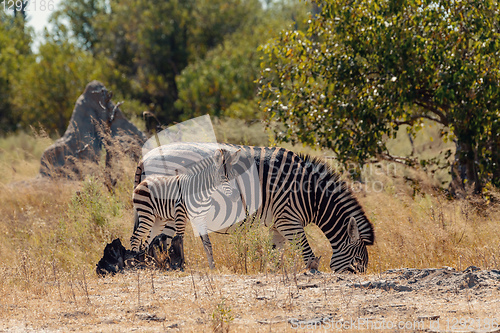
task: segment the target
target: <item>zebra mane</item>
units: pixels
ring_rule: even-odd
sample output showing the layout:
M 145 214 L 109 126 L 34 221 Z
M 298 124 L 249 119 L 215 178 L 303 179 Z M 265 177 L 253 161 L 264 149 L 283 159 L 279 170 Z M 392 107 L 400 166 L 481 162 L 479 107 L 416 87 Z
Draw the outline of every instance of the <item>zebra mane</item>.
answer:
M 308 154 L 298 153 L 297 155 L 307 166 L 308 171 L 311 167 L 316 172 L 322 175 L 323 181 L 333 182 L 338 186 L 340 186 L 342 191 L 347 191 L 349 200 L 356 208 L 358 228 L 360 233 L 361 238 L 365 241 L 366 245 L 371 245 L 375 242 L 374 229 L 372 223 L 368 219 L 362 207 L 349 188 L 348 184 L 342 180 L 340 176 L 333 167 L 326 162 L 322 157 L 316 156 L 312 156 Z
M 340 176 L 332 166 L 328 164 L 326 160 L 319 156 L 312 156 L 308 154 L 302 153 L 298 153 L 297 156 L 307 164 L 312 164 L 314 167 L 316 172 L 323 174 L 328 174 L 329 180 L 336 182 L 340 182 L 345 183 L 341 180 Z

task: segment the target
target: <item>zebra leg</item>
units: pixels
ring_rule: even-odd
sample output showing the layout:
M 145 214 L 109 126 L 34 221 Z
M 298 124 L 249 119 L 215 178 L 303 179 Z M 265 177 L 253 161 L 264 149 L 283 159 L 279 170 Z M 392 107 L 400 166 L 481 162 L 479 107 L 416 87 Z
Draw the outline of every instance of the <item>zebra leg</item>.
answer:
M 183 244 L 183 237 L 179 235 L 176 235 L 172 240 L 171 246 L 168 251 L 169 256 L 170 260 L 170 268 L 176 270 L 174 269 L 178 269 L 183 270 L 185 261 L 184 257 Z
M 136 209 L 134 207 L 134 226 L 133 231 L 136 232 L 134 231 L 138 228 L 139 224 L 139 216 Z
M 148 212 L 141 211 L 138 215 L 138 222 L 137 227 L 131 237 L 130 241 L 131 245 L 131 251 L 136 252 L 146 249 L 149 243 L 148 242 L 142 243 L 142 241 L 148 234 L 155 223 L 155 217 L 152 213 Z
M 147 241 L 147 244 L 151 244 L 154 238 L 162 234 L 166 235 L 166 239 L 165 244 L 170 245 L 172 239 L 175 235 L 175 226 L 172 220 L 167 220 L 158 216 L 157 216 L 153 225 L 151 228 Z
M 304 228 L 300 222 L 293 222 L 281 220 L 277 220 L 275 224 L 276 229 L 282 237 L 288 240 L 289 242 L 298 244 L 302 250 L 302 255 L 304 263 L 306 267 L 310 265 L 310 262 L 314 261 L 316 258 L 309 244 L 305 234 Z
M 209 266 L 210 270 L 215 268 L 213 256 L 213 251 L 211 242 L 208 235 L 208 230 L 206 220 L 206 216 L 201 215 L 193 218 L 192 222 L 193 228 L 195 228 L 197 233 L 199 234 L 202 241 L 205 252 L 206 253 Z
M 179 200 L 180 201 L 176 202 L 174 215 L 175 219 L 172 224 L 165 225 L 171 229 L 172 235 L 175 234 L 175 236 L 172 240 L 172 243 L 169 249 L 169 254 L 171 258 L 171 266 L 174 270 L 178 268 L 183 269 L 184 264 L 185 260 L 183 246 L 183 239 L 186 225 L 188 221 L 188 217 L 186 208 L 183 201 Z
M 147 237 L 156 221 L 156 218 L 151 199 L 150 191 L 147 183 L 141 183 L 133 191 L 132 199 L 134 206 L 134 231 L 130 239 L 131 249 L 134 252 L 143 251 L 147 246 L 147 241 L 143 245 L 142 240 Z
M 207 233 L 203 234 L 201 234 L 200 237 L 202 241 L 204 249 L 206 253 L 209 266 L 210 269 L 213 270 L 215 268 L 213 256 L 213 252 L 212 245 Z
M 269 231 L 269 232 L 272 237 L 272 241 L 273 243 L 272 248 L 275 249 L 283 250 L 285 242 L 286 242 L 286 238 L 285 238 L 279 233 L 277 229 L 273 228 L 272 227 Z
M 161 221 L 161 226 L 163 226 L 163 228 L 160 233 L 160 235 L 164 235 L 166 236 L 166 240 L 164 243 L 166 247 L 167 245 L 166 250 L 171 244 L 172 240 L 174 237 L 176 233 L 176 228 L 174 220 L 166 220 L 160 217 Z

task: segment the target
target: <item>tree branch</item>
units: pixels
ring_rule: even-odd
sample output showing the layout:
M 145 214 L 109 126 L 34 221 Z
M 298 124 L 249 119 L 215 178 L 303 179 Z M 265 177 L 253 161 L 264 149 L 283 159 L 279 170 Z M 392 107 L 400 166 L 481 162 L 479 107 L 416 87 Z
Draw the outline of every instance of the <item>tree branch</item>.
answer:
M 381 160 L 384 160 L 393 162 L 401 164 L 407 166 L 413 166 L 417 164 L 418 164 L 418 162 L 417 158 L 394 156 L 388 153 L 380 153 L 382 154 L 377 154 L 376 157 L 378 161 L 368 161 L 371 162 L 377 162 Z
M 413 123 L 417 120 L 421 118 L 425 118 L 439 123 L 442 123 L 440 119 L 435 118 L 425 114 L 418 114 L 411 116 L 410 119 L 404 121 L 400 121 L 398 120 L 392 121 L 397 125 L 413 125 Z
M 447 127 L 449 123 L 447 118 L 445 114 L 434 107 L 430 105 L 429 101 L 427 100 L 423 101 L 417 100 L 416 99 L 415 104 L 424 108 L 430 111 L 435 114 L 439 117 L 439 120 L 433 119 L 435 121 L 439 122 Z

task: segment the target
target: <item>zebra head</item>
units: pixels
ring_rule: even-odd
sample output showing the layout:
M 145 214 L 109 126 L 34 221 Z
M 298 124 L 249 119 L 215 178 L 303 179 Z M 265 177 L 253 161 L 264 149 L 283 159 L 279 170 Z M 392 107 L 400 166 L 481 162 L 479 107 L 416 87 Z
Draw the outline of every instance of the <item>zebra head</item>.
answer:
M 235 202 L 240 199 L 240 195 L 239 191 L 232 187 L 230 181 L 236 178 L 236 172 L 234 168 L 240 157 L 241 149 L 235 151 L 231 151 L 224 149 L 219 149 L 214 157 L 215 164 L 218 171 L 218 180 L 222 187 L 222 191 L 225 196 L 229 197 L 231 201 Z
M 365 272 L 368 262 L 368 253 L 365 242 L 361 237 L 355 217 L 350 217 L 350 218 L 347 224 L 347 235 L 346 239 L 333 254 L 331 260 L 330 265 L 331 269 L 337 273 L 361 273 Z

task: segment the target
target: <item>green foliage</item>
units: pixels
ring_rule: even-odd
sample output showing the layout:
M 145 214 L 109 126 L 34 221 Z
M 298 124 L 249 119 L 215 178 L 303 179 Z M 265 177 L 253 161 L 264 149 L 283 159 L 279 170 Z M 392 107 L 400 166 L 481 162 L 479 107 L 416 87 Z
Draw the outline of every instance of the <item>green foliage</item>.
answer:
M 13 85 L 16 93 L 12 98 L 13 107 L 20 116 L 18 121 L 22 127 L 26 128 L 32 125 L 41 125 L 51 133 L 57 131 L 62 135 L 68 125 L 76 99 L 83 91 L 89 81 L 101 78 L 101 70 L 100 63 L 93 58 L 90 53 L 80 50 L 72 43 L 68 41 L 61 41 L 49 40 L 40 46 L 38 56 L 31 56 L 30 61 L 24 62 L 22 71 Z
M 232 310 L 230 306 L 226 304 L 226 299 L 223 298 L 216 306 L 211 315 L 212 327 L 214 332 L 229 332 L 229 327 L 230 323 L 234 320 L 234 316 L 232 314 Z
M 179 92 L 179 98 L 174 106 L 182 110 L 184 119 L 205 114 L 210 114 L 218 117 L 225 116 L 249 120 L 261 119 L 258 108 L 256 98 L 257 88 L 257 81 L 260 71 L 260 57 L 259 46 L 274 36 L 275 32 L 288 27 L 292 22 L 292 18 L 306 16 L 300 12 L 306 12 L 306 6 L 293 1 L 278 8 L 276 4 L 271 3 L 266 11 L 250 1 L 248 5 L 253 9 L 248 11 L 245 16 L 238 16 L 239 27 L 204 56 L 189 64 L 176 79 Z
M 158 110 L 162 121 L 171 122 L 178 119 L 178 111 L 173 108 L 173 104 L 177 98 L 177 88 L 175 84 L 175 76 L 187 65 L 189 57 L 188 44 L 189 13 L 193 5 L 193 1 L 158 1 L 140 2 L 128 0 L 116 2 L 110 2 L 111 8 L 109 14 L 103 14 L 96 23 L 96 29 L 100 32 L 99 43 L 95 47 L 97 53 L 111 60 L 115 69 L 120 75 L 113 84 L 121 85 L 122 91 L 127 91 L 134 98 Z
M 177 78 L 177 84 L 179 88 L 179 98 L 176 103 L 176 107 L 183 110 L 183 118 L 187 119 L 198 115 L 209 114 L 219 117 L 235 102 L 252 100 L 256 92 L 256 86 L 254 82 L 259 73 L 259 57 L 257 53 L 257 48 L 261 39 L 257 38 L 260 33 L 252 34 L 252 41 L 242 38 L 243 33 L 236 33 L 221 45 L 207 53 L 206 58 L 189 65 Z M 252 119 L 256 118 L 257 105 L 253 103 L 254 110 L 244 114 Z
M 189 63 L 204 58 L 207 52 L 223 44 L 226 37 L 230 36 L 242 26 L 247 25 L 258 16 L 262 9 L 259 0 L 243 1 L 239 0 L 221 1 L 192 0 L 186 1 L 177 0 L 140 2 L 129 0 L 107 2 L 98 0 L 79 0 L 77 1 L 64 1 L 62 9 L 56 16 L 56 21 L 69 20 L 73 36 L 81 47 L 91 51 L 97 58 L 105 58 L 110 62 L 109 67 L 113 69 L 102 73 L 110 86 L 128 99 L 137 100 L 156 113 L 161 122 L 170 123 L 181 118 L 182 109 L 175 104 L 179 94 L 176 78 Z M 254 61 L 255 68 L 259 65 Z M 258 73 L 254 69 L 254 76 Z
M 264 3 L 258 0 L 176 0 L 143 2 L 131 0 L 110 1 L 102 0 L 62 0 L 51 17 L 51 24 L 33 55 L 31 49 L 31 31 L 25 27 L 24 20 L 14 18 L 5 13 L 0 13 L 0 126 L 2 132 L 42 125 L 50 135 L 64 133 L 76 100 L 88 82 L 94 79 L 101 81 L 113 92 L 116 100 L 126 102 L 121 109 L 130 117 L 138 116 L 145 110 L 154 112 L 162 124 L 166 125 L 192 116 L 209 113 L 216 116 L 238 118 L 250 121 L 261 118 L 256 97 L 260 58 L 258 48 L 279 30 L 293 23 L 297 28 L 305 15 L 307 5 L 296 0 L 271 0 Z
M 273 248 L 273 242 L 269 227 L 265 227 L 257 220 L 238 225 L 235 230 L 231 232 L 229 241 L 231 246 L 229 253 L 233 255 L 225 257 L 226 267 L 230 267 L 236 273 L 247 274 L 269 272 L 273 272 L 281 270 L 286 274 L 286 272 L 297 272 L 297 269 L 303 265 L 302 255 L 302 249 L 298 241 L 286 242 L 283 248 Z
M 212 119 L 216 136 L 218 142 L 224 142 L 236 144 L 259 146 L 269 146 L 271 133 L 265 129 L 265 126 L 260 121 L 256 122 L 250 123 L 242 119 L 229 118 L 221 119 L 216 118 Z
M 13 82 L 23 69 L 30 57 L 31 52 L 30 47 L 31 41 L 30 30 L 24 28 L 24 21 L 21 16 L 15 18 L 8 15 L 2 10 L 0 13 L 0 133 L 15 129 L 17 125 L 19 114 L 12 109 L 12 96 L 18 92 L 13 86 Z
M 81 220 L 84 216 L 84 225 L 94 225 L 100 227 L 107 226 L 110 217 L 118 216 L 123 208 L 116 198 L 103 193 L 104 190 L 101 183 L 91 177 L 83 183 L 83 188 L 74 195 L 71 201 L 70 208 L 71 216 L 73 216 L 75 220 Z
M 272 250 L 272 240 L 269 234 L 268 228 L 261 227 L 259 223 L 245 223 L 238 227 L 235 232 L 231 235 L 231 242 L 233 248 L 232 252 L 236 254 L 236 262 L 233 268 L 237 272 L 247 274 L 251 271 L 263 272 L 267 267 L 267 263 L 277 261 L 272 259 L 277 257 L 277 252 Z
M 259 0 L 196 0 L 192 9 L 192 18 L 190 22 L 190 37 L 189 44 L 191 60 L 202 59 L 210 50 L 222 45 L 228 36 L 231 38 L 234 33 L 238 31 L 243 27 L 255 24 L 260 15 L 264 14 Z
M 340 1 L 330 0 L 321 2 L 321 13 L 311 18 L 308 32 L 286 31 L 264 47 L 266 56 L 262 64 L 261 94 L 268 121 L 280 121 L 286 125 L 285 133 L 278 133 L 283 140 L 297 141 L 333 149 L 341 160 L 363 163 L 373 157 L 395 160 L 386 147 L 386 138 L 394 137 L 400 125 L 409 124 L 411 131 L 418 130 L 423 119 L 429 119 L 445 126 L 442 135 L 443 139 L 456 138 L 457 144 L 458 170 L 467 178 L 476 183 L 476 190 L 489 180 L 500 186 L 499 155 L 493 148 L 500 144 L 499 99 L 500 60 L 498 56 L 500 31 L 497 1 L 376 1 L 362 0 Z M 413 164 L 413 159 L 398 159 Z
M 69 22 L 69 27 L 79 46 L 84 50 L 94 52 L 94 48 L 99 40 L 99 35 L 97 30 L 96 32 L 96 24 L 99 19 L 106 11 L 106 1 L 100 0 L 79 0 L 77 1 L 62 1 L 60 5 L 62 9 L 54 14 L 56 15 L 52 19 L 60 25 L 62 16 Z

